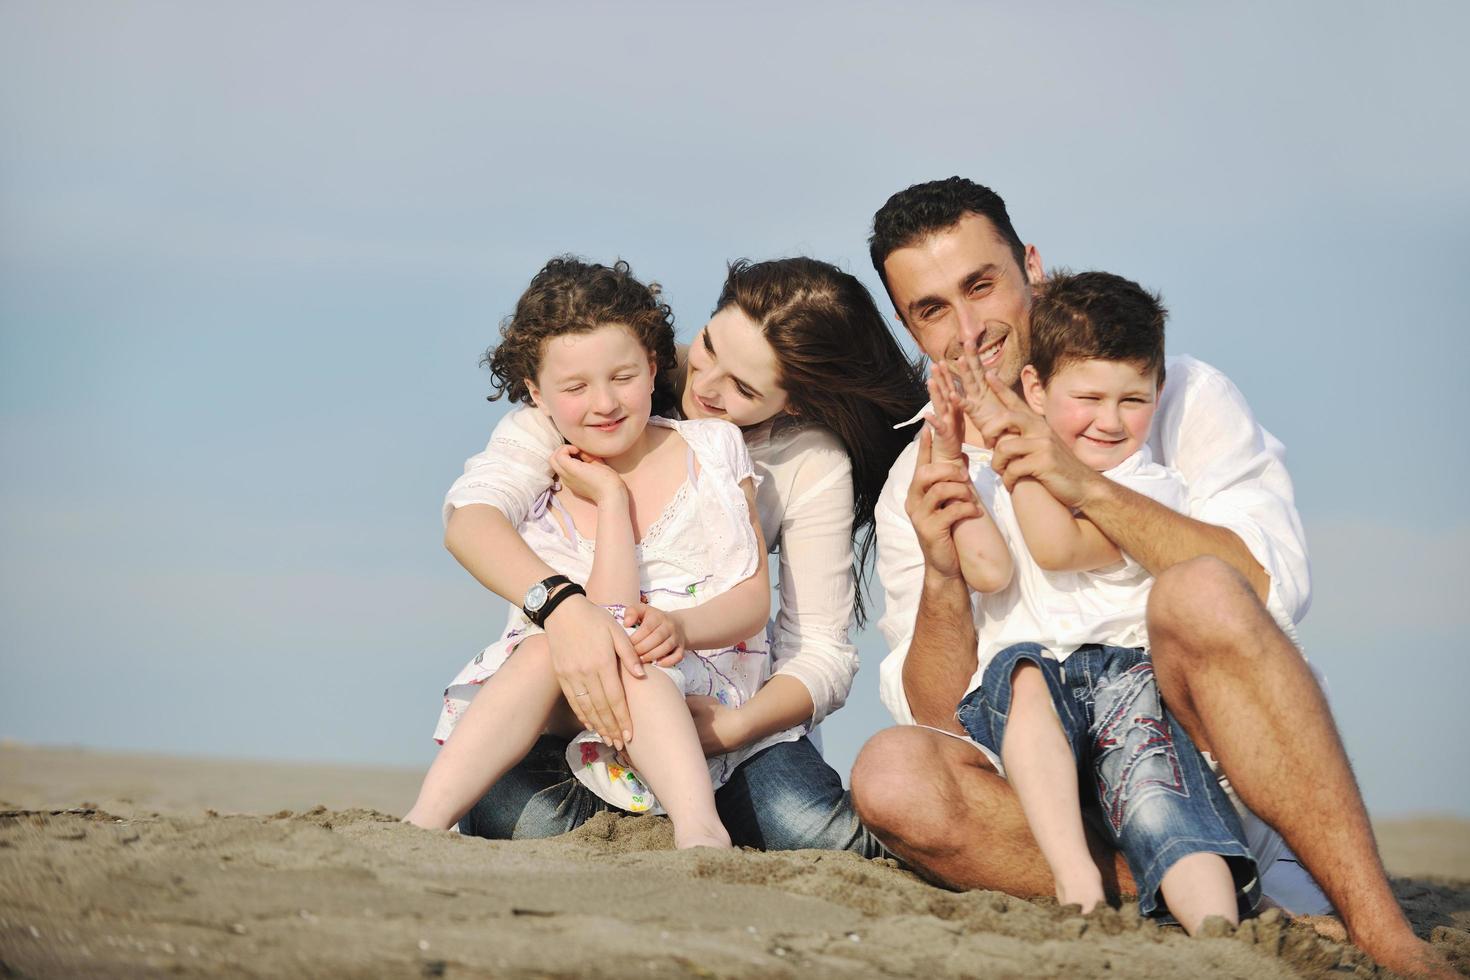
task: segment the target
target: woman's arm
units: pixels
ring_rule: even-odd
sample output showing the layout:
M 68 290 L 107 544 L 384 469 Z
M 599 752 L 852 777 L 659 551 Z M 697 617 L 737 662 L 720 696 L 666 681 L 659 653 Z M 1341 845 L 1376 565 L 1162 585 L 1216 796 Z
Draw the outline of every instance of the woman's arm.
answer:
M 752 574 L 729 590 L 695 607 L 672 611 L 669 615 L 678 621 L 687 647 L 695 649 L 711 649 L 743 642 L 762 630 L 770 614 L 770 592 L 765 544 L 757 510 L 753 480 L 748 477 L 740 482 L 747 504 L 748 515 L 756 540 L 757 567 Z
M 1011 491 L 1011 499 L 1022 534 L 1030 554 L 1041 568 L 1054 572 L 1089 571 L 1117 563 L 1122 557 L 1118 548 L 1085 516 L 1074 516 L 1070 510 L 1054 498 L 1044 485 L 1032 478 L 1025 478 L 1018 481 Z

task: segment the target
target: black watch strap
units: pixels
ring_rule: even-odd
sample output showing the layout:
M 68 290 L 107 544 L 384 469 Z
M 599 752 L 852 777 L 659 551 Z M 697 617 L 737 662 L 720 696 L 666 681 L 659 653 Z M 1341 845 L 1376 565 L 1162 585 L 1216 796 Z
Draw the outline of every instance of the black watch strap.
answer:
M 573 595 L 586 595 L 585 589 L 581 585 L 574 583 L 569 583 L 561 588 L 549 598 L 533 619 L 537 626 L 544 628 L 547 618 L 564 600 Z

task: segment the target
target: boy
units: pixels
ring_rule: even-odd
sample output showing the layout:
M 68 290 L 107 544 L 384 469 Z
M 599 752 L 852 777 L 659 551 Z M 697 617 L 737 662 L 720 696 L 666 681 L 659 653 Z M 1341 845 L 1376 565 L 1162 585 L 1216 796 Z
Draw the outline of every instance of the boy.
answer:
M 979 651 L 983 685 L 961 703 L 956 716 L 971 736 L 1002 763 L 1056 881 L 1058 901 L 1090 910 L 1104 897 L 1100 873 L 1091 858 L 1083 830 L 1079 775 L 1087 783 L 1087 814 L 1128 859 L 1145 916 L 1164 906 L 1192 935 L 1210 915 L 1238 922 L 1239 909 L 1252 909 L 1259 895 L 1256 870 L 1234 809 L 1185 731 L 1162 709 L 1146 647 L 1145 609 L 1151 577 L 1086 519 L 1062 505 L 1037 481 L 1023 478 L 1007 493 L 995 472 L 986 469 L 976 486 L 982 505 L 979 515 L 956 526 L 954 538 L 966 582 L 979 593 L 981 613 L 1002 624 L 999 635 Z M 1031 360 L 1020 377 L 1027 402 L 1085 465 L 1178 511 L 1186 506 L 1185 488 L 1178 474 L 1152 462 L 1146 442 L 1163 377 L 1165 312 L 1157 298 L 1130 281 L 1104 272 L 1056 275 L 1043 286 L 1031 313 Z M 958 460 L 966 413 L 978 428 L 994 406 L 972 346 L 952 365 L 936 363 L 931 381 L 934 460 Z M 966 394 L 955 393 L 956 374 Z

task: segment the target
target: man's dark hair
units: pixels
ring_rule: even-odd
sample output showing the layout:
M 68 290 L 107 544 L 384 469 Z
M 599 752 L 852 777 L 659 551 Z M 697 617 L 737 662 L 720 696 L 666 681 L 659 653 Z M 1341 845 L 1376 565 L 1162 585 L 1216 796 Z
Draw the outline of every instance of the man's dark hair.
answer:
M 1135 364 L 1144 372 L 1156 372 L 1158 385 L 1164 381 L 1165 321 L 1168 315 L 1158 294 L 1147 291 L 1137 283 L 1110 273 L 1095 271 L 1076 273 L 1061 271 L 1052 275 L 1039 289 L 1030 314 L 1031 338 L 1030 362 L 1044 386 L 1067 363 L 1094 359 Z
M 1025 247 L 1012 225 L 1002 198 L 989 188 L 958 176 L 948 178 L 914 185 L 891 196 L 875 215 L 869 243 L 871 261 L 892 301 L 893 297 L 884 268 L 885 259 L 896 250 L 914 245 L 934 234 L 953 227 L 969 213 L 986 217 L 1009 246 L 1019 269 L 1025 276 Z

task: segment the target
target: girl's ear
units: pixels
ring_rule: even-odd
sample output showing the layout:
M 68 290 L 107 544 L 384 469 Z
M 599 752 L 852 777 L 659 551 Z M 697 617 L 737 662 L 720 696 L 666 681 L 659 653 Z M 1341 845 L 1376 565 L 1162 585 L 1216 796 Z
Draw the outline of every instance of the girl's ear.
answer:
M 539 388 L 534 381 L 527 379 L 526 383 L 526 387 L 536 408 L 550 417 L 543 400 Z
M 1021 378 L 1023 393 L 1028 404 L 1035 413 L 1044 415 L 1045 392 L 1038 373 L 1032 364 L 1027 364 L 1022 369 Z

